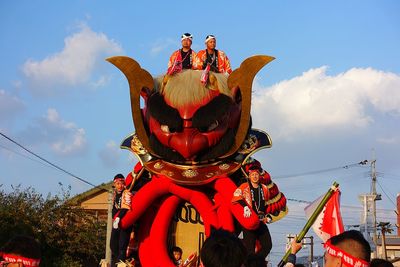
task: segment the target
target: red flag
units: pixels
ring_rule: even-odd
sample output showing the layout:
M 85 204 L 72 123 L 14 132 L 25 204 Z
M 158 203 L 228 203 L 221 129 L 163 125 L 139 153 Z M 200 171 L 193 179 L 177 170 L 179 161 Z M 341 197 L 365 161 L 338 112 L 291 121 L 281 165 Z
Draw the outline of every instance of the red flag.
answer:
M 343 232 L 344 228 L 342 219 L 340 211 L 340 191 L 336 190 L 326 204 L 314 223 L 312 227 L 316 233 L 324 242 L 331 237 L 339 234 Z M 318 205 L 322 201 L 323 195 L 309 205 L 304 209 L 307 217 L 309 218 Z

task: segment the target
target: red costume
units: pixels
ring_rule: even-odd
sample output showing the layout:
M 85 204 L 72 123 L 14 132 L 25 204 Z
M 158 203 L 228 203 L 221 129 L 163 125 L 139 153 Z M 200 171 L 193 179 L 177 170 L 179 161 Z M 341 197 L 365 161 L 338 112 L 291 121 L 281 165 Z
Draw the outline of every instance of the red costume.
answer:
M 284 195 L 280 193 L 275 184 L 271 180 L 269 174 L 261 169 L 261 165 L 257 160 L 250 159 L 250 163 L 245 165 L 246 173 L 249 173 L 249 180 L 238 187 L 234 192 L 232 200 L 234 202 L 244 202 L 259 216 L 260 224 L 258 228 L 254 230 L 243 228 L 243 241 L 247 250 L 249 255 L 256 253 L 258 255 L 264 259 L 269 253 L 272 247 L 272 240 L 268 228 L 265 224 L 278 220 L 287 214 L 286 199 Z M 256 241 L 258 240 L 260 245 L 256 252 Z M 256 176 L 255 178 L 250 175 L 254 172 Z M 265 179 L 261 179 L 262 176 Z
M 214 59 L 209 62 L 211 65 L 215 63 L 217 70 L 216 72 L 230 74 L 232 71 L 231 67 L 230 62 L 227 56 L 223 51 L 219 50 L 215 50 L 214 53 L 218 55 Z M 194 69 L 201 70 L 205 69 L 207 62 L 208 52 L 207 54 L 207 49 L 198 52 L 194 63 Z M 210 70 L 213 71 L 213 69 Z
M 196 53 L 191 48 L 189 51 L 185 52 L 181 49 L 180 49 L 176 51 L 170 56 L 170 58 L 168 63 L 168 67 L 167 74 L 171 75 L 178 72 L 182 71 L 184 69 L 192 69 L 193 67 L 193 63 L 196 57 Z
M 122 145 L 137 155 L 150 179 L 131 199 L 132 208 L 121 221 L 120 226 L 125 229 L 140 219 L 139 240 L 139 256 L 143 266 L 161 266 L 174 267 L 173 263 L 169 257 L 166 240 L 169 226 L 176 209 L 182 201 L 190 202 L 199 213 L 204 223 L 206 236 L 210 233 L 211 227 L 234 231 L 234 219 L 247 229 L 257 229 L 259 224 L 258 215 L 254 212 L 250 212 L 249 216 L 244 216 L 244 205 L 232 202 L 232 196 L 237 187 L 230 175 L 239 170 L 243 161 L 260 148 L 270 146 L 270 140 L 267 134 L 260 131 L 249 130 L 252 81 L 257 71 L 274 58 L 266 56 L 255 56 L 244 61 L 240 67 L 228 77 L 223 74 L 210 74 L 210 83 L 203 85 L 199 84 L 200 72 L 188 70 L 163 79 L 161 84 L 155 84 L 151 75 L 140 67 L 138 63 L 128 57 L 113 57 L 108 60 L 121 69 L 127 77 L 130 85 L 132 115 L 136 132 L 125 140 Z M 145 107 L 140 108 L 141 96 Z M 157 251 L 157 258 L 154 257 L 153 251 Z M 137 179 L 142 176 L 139 172 Z M 227 64 L 224 68 L 228 72 Z

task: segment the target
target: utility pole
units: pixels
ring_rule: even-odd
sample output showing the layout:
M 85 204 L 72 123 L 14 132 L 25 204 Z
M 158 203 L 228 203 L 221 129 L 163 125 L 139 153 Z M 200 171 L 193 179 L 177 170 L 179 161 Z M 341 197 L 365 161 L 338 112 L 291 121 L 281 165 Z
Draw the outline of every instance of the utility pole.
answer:
M 314 255 L 313 251 L 314 243 L 314 239 L 313 241 L 314 237 L 312 236 L 309 237 L 310 241 L 310 258 L 309 263 L 310 261 L 310 266 L 312 266 L 312 262 L 314 261 Z
M 370 163 L 371 169 L 370 176 L 371 174 L 371 180 L 370 193 L 363 194 L 359 195 L 359 199 L 363 205 L 363 214 L 361 219 L 360 230 L 371 245 L 371 249 L 374 253 L 374 257 L 377 257 L 376 247 L 377 243 L 377 231 L 376 208 L 376 201 L 381 199 L 381 195 L 376 192 L 376 184 L 377 180 L 376 169 L 376 161 L 374 153 L 373 154 L 372 159 L 368 161 L 362 161 L 365 163 L 363 164 Z M 372 240 L 370 239 L 372 234 Z
M 107 224 L 106 243 L 106 251 L 105 249 L 106 255 L 105 259 L 106 257 L 107 266 L 111 266 L 111 254 L 110 243 L 112 227 L 112 217 L 113 195 L 113 191 L 112 189 L 108 191 L 108 211 Z
M 378 197 L 376 190 L 376 159 L 373 158 L 371 161 L 371 193 L 374 197 L 372 208 L 373 208 L 372 215 L 373 213 L 373 240 L 376 245 L 377 243 L 377 230 L 376 225 L 377 227 L 376 212 L 376 205 L 377 195 Z

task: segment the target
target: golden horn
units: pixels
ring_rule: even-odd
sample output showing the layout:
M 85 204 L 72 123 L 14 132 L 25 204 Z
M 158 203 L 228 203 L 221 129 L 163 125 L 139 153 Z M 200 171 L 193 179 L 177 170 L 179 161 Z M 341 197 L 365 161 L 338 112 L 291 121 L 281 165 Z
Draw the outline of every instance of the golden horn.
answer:
M 252 89 L 252 84 L 255 76 L 264 66 L 276 58 L 264 55 L 257 55 L 248 58 L 243 61 L 238 69 L 236 69 L 229 75 L 228 80 L 228 87 L 232 90 L 236 87 L 238 87 L 241 93 L 242 100 L 241 115 L 239 124 L 234 143 L 230 150 L 226 154 L 221 157 L 223 158 L 228 157 L 236 152 L 240 147 L 245 140 L 250 122 L 251 97 Z
M 130 89 L 131 110 L 132 114 L 133 121 L 136 133 L 140 141 L 144 147 L 148 152 L 152 153 L 149 143 L 149 139 L 145 129 L 141 111 L 140 106 L 140 94 L 143 88 L 147 88 L 153 91 L 154 83 L 153 78 L 150 73 L 143 69 L 141 67 L 136 61 L 131 58 L 124 56 L 116 56 L 105 59 L 109 62 L 116 66 L 126 77 L 128 81 Z

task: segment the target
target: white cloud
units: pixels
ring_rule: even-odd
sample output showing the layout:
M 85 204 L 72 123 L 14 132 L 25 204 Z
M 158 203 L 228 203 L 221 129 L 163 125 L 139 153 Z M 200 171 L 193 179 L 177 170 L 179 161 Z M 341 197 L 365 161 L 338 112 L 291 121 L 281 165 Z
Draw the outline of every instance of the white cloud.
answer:
M 397 137 L 383 137 L 377 138 L 377 142 L 381 143 L 382 144 L 392 145 L 393 144 L 399 144 L 400 142 L 400 138 L 396 136 Z
M 122 47 L 113 40 L 109 39 L 105 34 L 92 31 L 87 25 L 80 25 L 80 31 L 65 38 L 63 50 L 47 57 L 41 61 L 37 61 L 30 59 L 23 64 L 23 72 L 28 79 L 32 84 L 35 91 L 42 93 L 49 94 L 51 89 L 53 91 L 62 86 L 76 86 L 85 83 L 90 80 L 92 73 L 95 69 L 97 64 L 102 61 L 108 56 L 121 53 Z
M 105 166 L 113 168 L 118 166 L 120 158 L 120 153 L 121 149 L 119 147 L 114 141 L 110 140 L 102 150 L 98 154 L 100 158 Z
M 86 144 L 85 133 L 84 129 L 80 128 L 75 129 L 69 128 L 70 127 L 74 127 L 74 125 L 68 125 L 70 126 L 65 129 L 70 129 L 74 131 L 74 133 L 72 134 L 70 143 L 68 145 L 64 140 L 60 140 L 56 142 L 51 145 L 52 149 L 59 154 L 67 155 L 72 154 L 73 154 L 77 151 L 82 149 Z
M 95 81 L 91 83 L 92 88 L 97 88 L 106 86 L 109 82 L 110 82 L 111 78 L 110 76 L 102 76 L 100 77 Z
M 66 121 L 61 118 L 56 110 L 52 108 L 49 108 L 46 115 L 39 119 L 32 125 L 22 133 L 23 137 L 27 139 L 31 143 L 42 143 L 49 144 L 50 147 L 56 154 L 64 156 L 70 156 L 79 154 L 84 152 L 87 145 L 85 130 L 83 128 L 79 128 L 75 123 Z
M 4 90 L 0 90 L 0 122 L 13 119 L 17 115 L 25 108 L 25 105 L 23 101 L 18 97 L 10 94 Z
M 311 69 L 300 76 L 279 83 L 267 88 L 255 88 L 257 92 L 253 97 L 253 104 L 252 111 L 254 126 L 265 129 L 266 125 L 274 131 L 275 138 L 280 137 L 291 139 L 300 134 L 317 134 L 335 129 L 347 131 L 364 128 L 374 122 L 373 111 L 392 114 L 400 114 L 400 76 L 392 73 L 384 72 L 368 68 L 364 69 L 354 68 L 334 76 L 326 75 L 327 67 Z
M 167 49 L 170 50 L 170 47 L 178 47 L 179 45 L 179 43 L 170 38 L 166 38 L 168 39 L 159 39 L 152 44 L 151 47 L 150 53 L 152 56 L 156 56 Z

